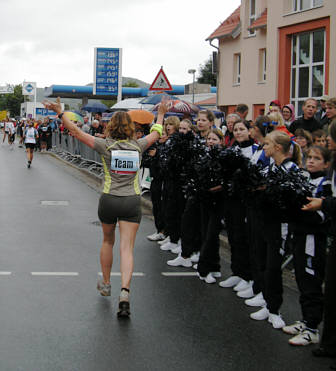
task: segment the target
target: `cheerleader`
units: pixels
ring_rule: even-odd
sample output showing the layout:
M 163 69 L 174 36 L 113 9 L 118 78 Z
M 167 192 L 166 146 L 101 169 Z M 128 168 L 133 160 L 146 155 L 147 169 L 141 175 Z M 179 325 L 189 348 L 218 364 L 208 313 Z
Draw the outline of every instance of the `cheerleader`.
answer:
M 264 281 L 263 274 L 258 268 L 265 265 L 265 257 L 264 253 L 265 249 L 265 241 L 263 237 L 260 233 L 262 227 L 260 223 L 261 218 L 260 211 L 258 208 L 258 195 L 259 191 L 255 190 L 252 197 L 247 200 L 247 220 L 248 236 L 250 251 L 250 263 L 253 282 L 253 286 L 246 290 L 238 292 L 237 296 L 248 299 L 244 303 L 249 306 L 256 307 L 265 305 L 265 303 L 262 292 L 263 282 Z M 259 145 L 251 159 L 251 163 L 260 165 L 263 168 L 268 167 L 271 163 L 271 159 L 265 155 L 264 147 L 264 143 L 266 135 L 274 130 L 274 127 L 268 116 L 257 116 L 256 122 L 251 125 L 250 135 Z
M 163 215 L 162 189 L 163 187 L 163 176 L 162 171 L 160 165 L 160 153 L 164 144 L 168 138 L 167 134 L 165 130 L 163 130 L 163 133 L 159 141 L 155 143 L 144 153 L 142 161 L 142 166 L 149 168 L 149 173 L 151 178 L 150 191 L 151 198 L 152 204 L 152 211 L 154 219 L 154 223 L 157 231 L 152 234 L 146 237 L 151 241 L 161 241 L 165 239 L 165 223 Z
M 232 196 L 225 199 L 225 208 L 224 212 L 225 218 L 225 222 L 227 229 L 228 240 L 231 248 L 231 267 L 232 275 L 218 284 L 222 287 L 227 288 L 233 287 L 234 291 L 246 293 L 247 289 L 249 292 L 253 284 L 250 264 L 249 247 L 247 234 L 246 215 L 246 207 L 243 203 L 240 197 Z M 250 138 L 249 131 L 250 128 L 247 123 L 240 120 L 234 123 L 233 130 L 233 134 L 236 142 L 235 146 L 238 146 L 244 156 L 251 159 L 253 155 L 258 149 L 258 145 L 254 143 L 254 140 Z
M 317 357 L 336 357 L 336 318 L 335 314 L 336 306 L 336 272 L 335 268 L 336 264 L 336 248 L 335 244 L 336 218 L 336 165 L 335 159 L 336 147 L 336 122 L 334 122 L 329 126 L 328 147 L 333 153 L 333 159 L 331 180 L 332 196 L 324 199 L 320 198 L 307 198 L 310 202 L 302 208 L 305 211 L 311 211 L 322 210 L 325 214 L 330 216 L 332 226 L 331 231 L 332 237 L 332 245 L 328 252 L 327 259 L 325 282 L 324 303 L 324 312 L 323 321 L 324 323 L 322 335 L 319 347 L 313 350 L 313 355 Z M 331 368 L 336 370 L 336 363 Z
M 221 220 L 223 215 L 222 206 L 222 186 L 218 185 L 210 189 L 206 198 L 202 199 L 200 206 L 202 243 L 201 247 L 199 260 L 197 268 L 199 278 L 207 283 L 216 283 L 216 278 L 221 276 L 220 269 L 220 260 L 219 249 L 220 247 L 219 234 L 222 227 Z M 211 129 L 207 137 L 207 145 L 209 148 L 217 146 L 222 148 L 224 144 L 224 135 L 220 129 Z
M 261 221 L 261 225 L 260 234 L 265 238 L 265 250 L 260 252 L 265 258 L 257 262 L 261 265 L 257 268 L 262 274 L 264 278 L 262 290 L 265 305 L 257 312 L 250 314 L 250 317 L 255 320 L 263 320 L 267 319 L 272 324 L 273 328 L 279 329 L 284 327 L 285 323 L 282 318 L 279 311 L 283 300 L 282 296 L 283 292 L 281 263 L 283 259 L 285 242 L 288 234 L 288 224 L 282 220 L 281 216 L 277 212 L 273 213 L 273 209 L 263 213 L 263 217 Z M 285 133 L 275 130 L 265 137 L 264 147 L 265 153 L 267 157 L 271 157 L 275 162 L 268 167 L 268 174 L 278 168 L 287 171 L 291 169 L 298 169 L 301 165 L 301 154 L 300 147 Z
M 201 234 L 200 202 L 197 196 L 193 195 L 186 195 L 185 205 L 181 221 L 181 249 L 180 253 L 176 259 L 170 260 L 166 264 L 173 266 L 191 267 L 193 263 L 197 263 L 199 259 L 199 253 L 201 246 Z M 205 144 L 208 135 L 213 125 L 214 125 L 215 117 L 212 111 L 208 110 L 203 110 L 198 113 L 196 122 L 198 131 L 196 135 L 196 140 L 199 140 L 201 144 Z M 194 126 L 189 126 L 190 130 L 194 131 Z M 188 166 L 193 167 L 191 162 Z
M 163 205 L 165 212 L 164 219 L 165 217 L 165 228 L 169 238 L 169 240 L 164 242 L 159 248 L 164 251 L 171 251 L 178 252 L 180 248 L 178 243 L 180 238 L 181 229 L 181 217 L 183 210 L 183 198 L 180 197 L 181 194 L 180 189 L 180 180 L 178 174 L 163 171 L 164 180 L 163 189 Z M 165 121 L 165 128 L 168 135 L 168 139 L 164 145 L 168 146 L 174 135 L 178 135 L 180 121 L 177 116 L 169 116 Z M 165 147 L 163 147 L 162 152 L 163 153 Z
M 300 301 L 302 313 L 302 320 L 297 322 L 292 325 L 283 327 L 284 332 L 291 335 L 296 335 L 289 340 L 290 345 L 306 345 L 319 342 L 319 333 L 317 328 L 322 320 L 323 308 L 323 300 L 322 285 L 324 278 L 326 247 L 327 249 L 327 225 L 325 215 L 321 212 L 316 212 L 309 214 L 301 213 L 305 215 L 298 215 L 297 222 L 291 224 L 293 235 L 293 253 L 294 259 L 295 275 L 300 294 Z M 326 197 L 331 195 L 330 181 L 326 181 L 326 172 L 330 164 L 330 151 L 324 147 L 314 146 L 307 151 L 307 157 L 306 168 L 310 175 L 311 181 L 315 188 L 313 193 L 313 197 Z

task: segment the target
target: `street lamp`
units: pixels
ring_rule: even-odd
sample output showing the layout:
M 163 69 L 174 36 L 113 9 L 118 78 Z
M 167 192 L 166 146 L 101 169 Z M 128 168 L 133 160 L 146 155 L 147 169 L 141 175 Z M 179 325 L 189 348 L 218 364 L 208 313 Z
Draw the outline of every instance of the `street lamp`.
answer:
M 195 93 L 194 89 L 195 85 L 195 74 L 196 70 L 194 69 L 190 69 L 189 68 L 188 73 L 193 75 L 192 93 L 192 102 L 194 105 L 194 97 Z

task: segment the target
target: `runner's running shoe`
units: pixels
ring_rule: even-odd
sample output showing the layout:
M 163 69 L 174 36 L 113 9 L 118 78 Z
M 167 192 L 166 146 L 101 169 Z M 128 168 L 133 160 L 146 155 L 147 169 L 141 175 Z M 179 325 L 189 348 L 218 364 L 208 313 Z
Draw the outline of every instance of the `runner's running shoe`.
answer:
M 97 289 L 103 297 L 104 296 L 111 296 L 111 285 L 109 284 L 105 284 L 102 280 L 98 280 L 97 285 Z

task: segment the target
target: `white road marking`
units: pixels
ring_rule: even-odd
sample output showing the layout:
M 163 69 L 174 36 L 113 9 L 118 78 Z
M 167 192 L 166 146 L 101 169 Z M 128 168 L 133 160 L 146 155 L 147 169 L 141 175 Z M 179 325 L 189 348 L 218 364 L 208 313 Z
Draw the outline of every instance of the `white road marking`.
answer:
M 11 275 L 12 273 L 13 272 L 0 271 L 0 275 Z
M 77 276 L 80 274 L 77 272 L 31 272 L 31 275 L 36 276 Z
M 160 273 L 164 276 L 168 276 L 166 277 L 173 276 L 196 276 L 199 274 L 196 272 L 164 272 Z
M 136 276 L 141 277 L 145 276 L 145 273 L 141 272 L 133 272 L 132 276 Z M 111 272 L 110 276 L 121 276 L 121 273 L 119 272 Z M 97 273 L 101 276 L 102 276 L 102 272 Z
M 44 206 L 67 206 L 69 205 L 69 201 L 52 201 L 44 200 L 46 201 L 41 201 L 41 205 Z

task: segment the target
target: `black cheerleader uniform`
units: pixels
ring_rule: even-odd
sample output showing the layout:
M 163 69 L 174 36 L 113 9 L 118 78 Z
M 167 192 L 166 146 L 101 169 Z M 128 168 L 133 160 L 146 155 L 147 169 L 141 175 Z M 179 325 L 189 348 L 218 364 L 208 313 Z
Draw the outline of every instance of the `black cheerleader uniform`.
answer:
M 291 223 L 291 228 L 293 235 L 293 251 L 295 275 L 300 294 L 300 301 L 302 312 L 302 320 L 310 330 L 316 330 L 322 320 L 323 312 L 323 295 L 322 286 L 324 279 L 327 242 L 327 231 L 328 223 L 326 217 L 322 211 L 306 213 L 308 212 L 301 211 L 297 217 L 298 222 Z M 330 181 L 327 180 L 324 172 L 310 173 L 311 178 L 310 182 L 316 187 L 312 196 L 318 198 L 330 196 L 331 192 Z
M 246 281 L 252 280 L 251 266 L 250 261 L 250 251 L 248 237 L 248 229 L 246 221 L 247 213 L 246 206 L 239 195 L 226 197 L 225 202 L 224 211 L 225 223 L 227 231 L 228 240 L 231 248 L 231 269 L 233 276 L 237 276 Z M 253 140 L 249 140 L 235 145 L 239 146 L 244 156 L 251 159 L 258 148 L 258 146 Z

